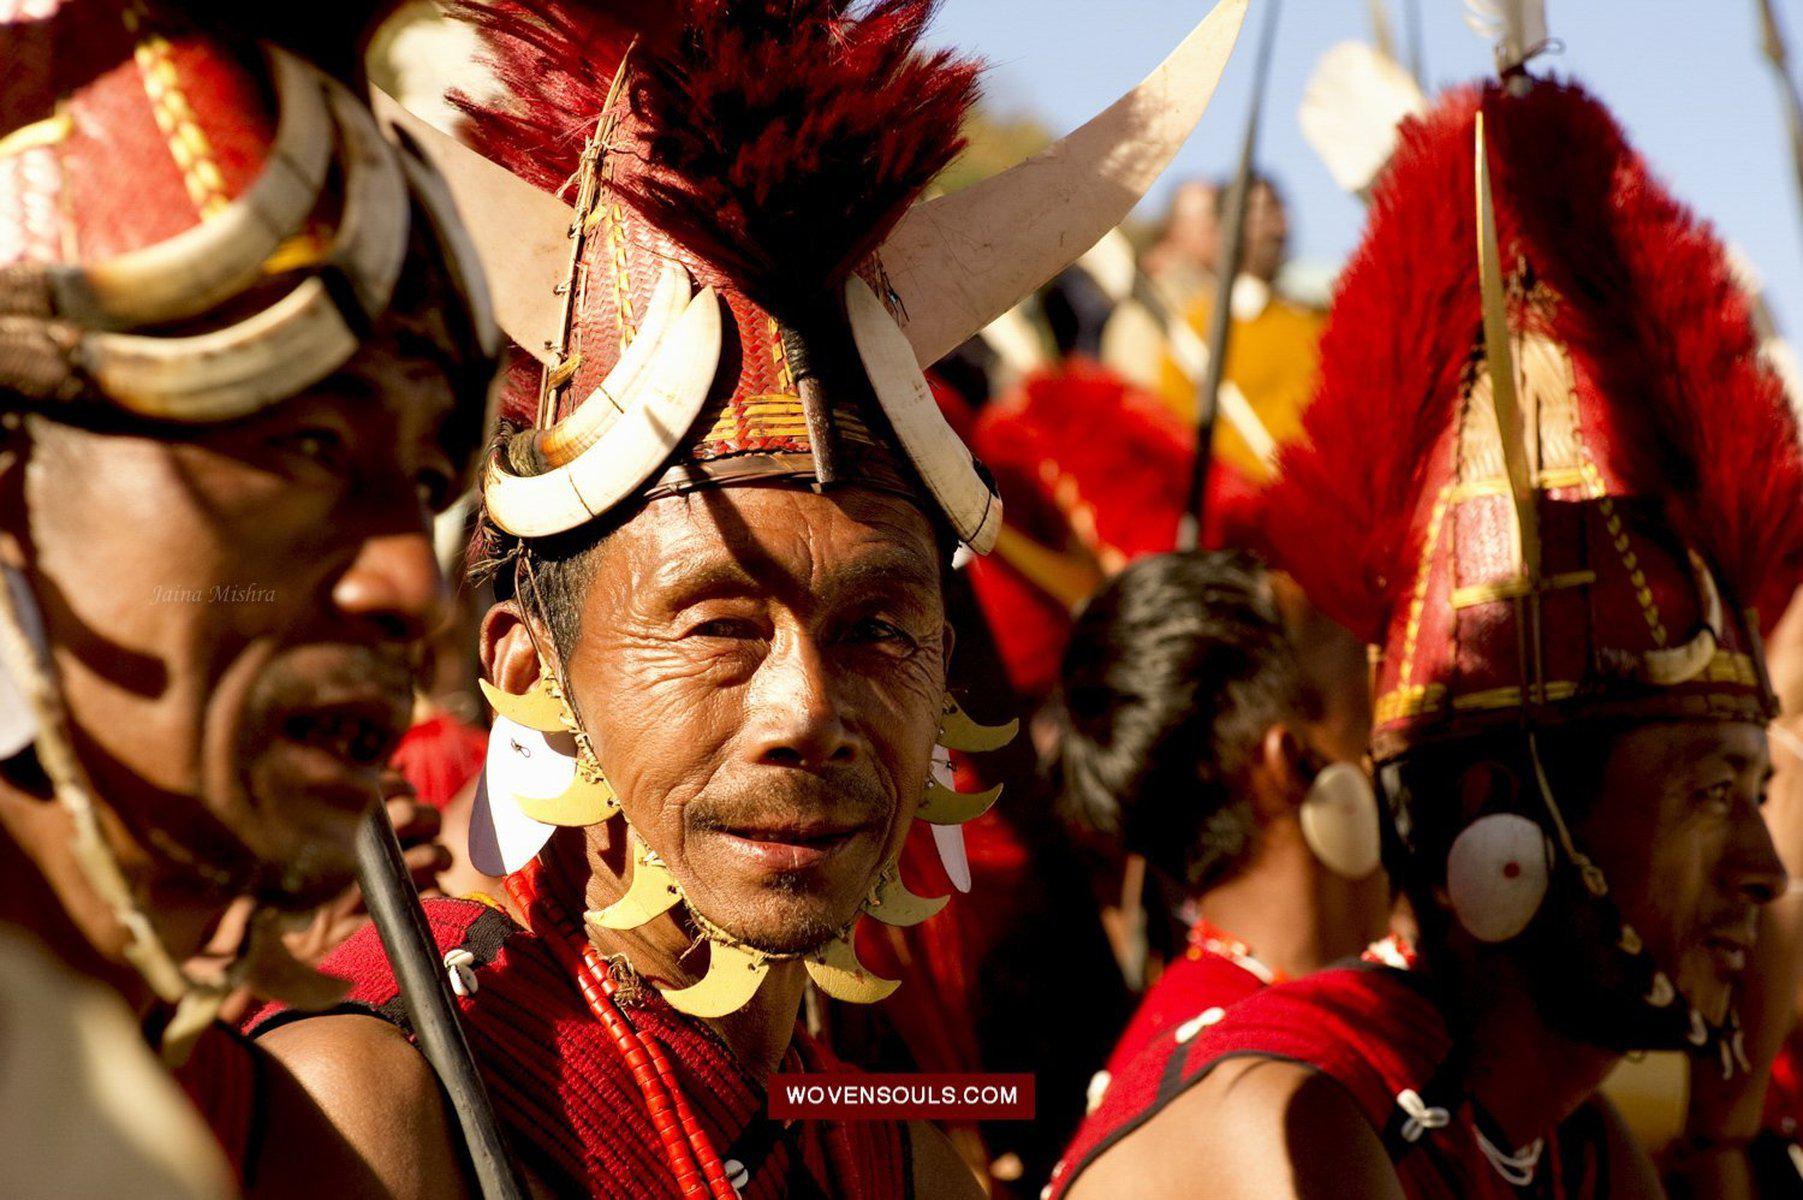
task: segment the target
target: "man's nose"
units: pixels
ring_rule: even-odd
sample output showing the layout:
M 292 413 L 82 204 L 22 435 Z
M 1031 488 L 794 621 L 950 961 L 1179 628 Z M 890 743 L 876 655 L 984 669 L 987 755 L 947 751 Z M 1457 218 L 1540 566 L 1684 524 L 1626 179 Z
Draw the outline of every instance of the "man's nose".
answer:
M 439 568 L 430 539 L 423 530 L 377 534 L 364 541 L 350 565 L 334 584 L 331 599 L 340 613 L 372 632 L 378 641 L 410 645 L 421 641 L 445 619 L 451 598 L 449 586 Z
M 1743 807 L 1735 826 L 1728 863 L 1734 888 L 1760 905 L 1769 903 L 1783 893 L 1788 883 L 1788 874 L 1778 855 L 1763 814 L 1757 807 L 1749 804 Z
M 769 653 L 759 667 L 750 689 L 748 713 L 752 726 L 751 747 L 759 763 L 818 771 L 832 764 L 850 763 L 859 756 L 859 740 L 845 721 L 847 716 L 836 687 L 831 664 L 812 637 L 802 633 L 783 633 L 774 638 Z

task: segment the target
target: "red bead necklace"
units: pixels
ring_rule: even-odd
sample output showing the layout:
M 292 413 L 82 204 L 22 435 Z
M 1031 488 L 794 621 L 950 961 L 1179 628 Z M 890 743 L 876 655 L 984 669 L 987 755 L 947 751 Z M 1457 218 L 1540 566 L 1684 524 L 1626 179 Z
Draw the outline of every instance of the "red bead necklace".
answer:
M 661 1044 L 635 1030 L 617 1004 L 617 984 L 597 950 L 585 940 L 580 947 L 553 922 L 534 930 L 575 980 L 592 1014 L 601 1022 L 632 1071 L 684 1200 L 738 1200 L 738 1190 L 728 1181 L 721 1157 L 683 1094 L 673 1068 Z M 538 898 L 536 861 L 506 880 L 507 889 L 523 919 L 531 912 Z

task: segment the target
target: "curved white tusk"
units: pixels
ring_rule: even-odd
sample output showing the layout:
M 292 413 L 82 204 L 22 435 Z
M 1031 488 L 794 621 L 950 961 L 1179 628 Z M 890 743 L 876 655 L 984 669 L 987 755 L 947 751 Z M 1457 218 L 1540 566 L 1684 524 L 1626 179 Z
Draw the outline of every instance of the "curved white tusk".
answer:
M 711 286 L 694 296 L 671 332 L 650 373 L 626 396 L 619 397 L 624 410 L 602 437 L 570 463 L 535 476 L 514 475 L 500 457 L 491 460 L 483 481 L 487 512 L 501 529 L 518 537 L 542 537 L 568 531 L 604 513 L 633 492 L 671 457 L 703 408 L 718 370 L 722 334 L 720 299 Z
M 574 211 L 568 204 L 524 181 L 416 116 L 385 92 L 372 88 L 372 107 L 382 124 L 401 130 L 444 179 L 490 280 L 495 317 L 510 338 L 544 364 L 554 366 L 554 347 L 562 340 L 562 297 L 559 291 L 567 276 Z
M 1707 566 L 1693 550 L 1689 556 L 1703 611 L 1703 627 L 1683 645 L 1648 651 L 1644 654 L 1643 673 L 1648 681 L 1657 685 L 1674 686 L 1688 682 L 1703 672 L 1714 659 L 1723 630 L 1723 609 L 1718 588 Z
M 204 422 L 233 419 L 306 389 L 343 365 L 355 352 L 360 342 L 324 281 L 315 274 L 265 309 L 227 328 L 188 337 L 162 337 L 93 332 L 82 339 L 75 358 L 103 392 L 126 410 L 160 421 Z M 346 90 L 320 73 L 321 86 L 327 87 L 347 152 L 345 212 L 328 257 L 353 281 L 360 304 L 378 298 L 385 307 L 406 252 L 410 207 L 404 177 L 395 154 Z
M 903 448 L 958 537 L 977 553 L 987 553 L 994 545 L 1002 520 L 1002 502 L 976 469 L 974 457 L 943 418 L 907 340 L 886 309 L 864 281 L 855 274 L 846 282 L 845 299 L 853 338 L 876 397 Z
M 638 335 L 628 344 L 609 373 L 589 397 L 560 422 L 548 428 L 528 433 L 535 445 L 538 456 L 548 469 L 566 465 L 601 438 L 624 408 L 637 383 L 692 297 L 692 285 L 686 268 L 674 261 L 667 263 L 647 303 Z
M 1235 43 L 1248 0 L 1222 0 L 1177 49 L 1136 88 L 1091 121 L 1031 159 L 991 179 L 913 207 L 881 248 L 881 264 L 907 318 L 903 329 L 921 365 L 931 365 L 1041 285 L 1121 223 L 1169 163 L 1205 111 Z
M 189 422 L 210 422 L 240 417 L 311 386 L 348 360 L 359 345 L 320 278 L 311 277 L 270 307 L 227 329 L 191 337 L 165 338 L 99 333 L 84 337 L 77 352 L 78 362 L 102 391 L 122 408 L 148 418 Z
M 272 46 L 268 50 L 279 113 L 278 124 L 261 173 L 247 189 L 218 214 L 164 241 L 93 264 L 51 268 L 48 274 L 58 314 L 86 328 L 122 329 L 192 317 L 235 295 L 257 279 L 264 264 L 284 240 L 296 233 L 317 204 L 332 156 L 333 128 L 317 73 L 293 55 Z

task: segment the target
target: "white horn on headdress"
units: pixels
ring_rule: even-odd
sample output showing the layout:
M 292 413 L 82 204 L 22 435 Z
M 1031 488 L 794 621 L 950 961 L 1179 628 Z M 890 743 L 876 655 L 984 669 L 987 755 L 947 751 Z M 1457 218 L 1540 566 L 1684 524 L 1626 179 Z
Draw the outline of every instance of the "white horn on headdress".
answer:
M 78 362 L 105 394 L 126 410 L 148 418 L 177 421 L 216 421 L 239 417 L 307 388 L 340 367 L 356 350 L 360 340 L 325 281 L 316 273 L 266 309 L 224 329 L 182 338 L 98 332 L 83 336 L 77 351 Z M 381 137 L 374 122 L 343 86 L 308 67 L 327 95 L 340 132 L 346 177 L 344 210 L 327 261 L 350 281 L 363 320 L 372 320 L 386 307 L 406 253 L 411 212 L 405 177 L 395 152 Z
M 645 329 L 639 339 L 657 336 L 660 341 L 645 352 L 651 366 L 624 395 L 610 395 L 621 410 L 604 432 L 595 432 L 575 458 L 537 475 L 517 475 L 499 458 L 491 461 L 482 487 L 489 515 L 502 530 L 519 537 L 545 537 L 570 530 L 604 513 L 630 495 L 669 459 L 701 412 L 717 373 L 722 341 L 721 300 L 711 286 L 692 298 L 667 332 Z M 614 409 L 598 398 L 576 410 L 592 409 L 589 419 Z
M 279 120 L 261 174 L 239 197 L 199 224 L 160 242 L 96 263 L 52 267 L 47 271 L 58 314 L 84 328 L 123 329 L 192 317 L 235 295 L 255 280 L 282 241 L 300 231 L 303 221 L 315 207 L 331 161 L 333 126 L 316 74 L 293 55 L 272 47 L 268 49 Z
M 1092 120 L 1038 155 L 989 180 L 912 208 L 884 243 L 880 260 L 904 315 L 902 326 L 921 366 L 931 365 L 1055 275 L 1122 221 L 1160 175 L 1201 118 L 1235 43 L 1249 0 L 1223 0 L 1144 82 Z M 494 283 L 497 316 L 513 341 L 549 365 L 562 331 L 562 299 L 557 290 L 568 273 L 569 241 L 575 217 L 570 206 L 526 182 L 408 112 L 395 99 L 377 92 L 373 105 L 384 120 L 404 128 L 448 180 Z
M 1242 25 L 1248 0 L 1222 0 L 1177 49 L 1137 87 L 1079 129 L 1032 158 L 984 182 L 916 206 L 903 219 L 880 249 L 883 268 L 904 316 L 902 326 L 922 366 L 929 366 L 1046 282 L 1121 222 L 1170 162 L 1206 110 Z
M 487 272 L 496 319 L 509 338 L 545 365 L 555 365 L 555 348 L 563 338 L 561 290 L 569 270 L 570 241 L 576 220 L 574 208 L 485 158 L 404 108 L 398 100 L 377 88 L 372 88 L 372 109 L 383 124 L 402 131 L 445 180 Z

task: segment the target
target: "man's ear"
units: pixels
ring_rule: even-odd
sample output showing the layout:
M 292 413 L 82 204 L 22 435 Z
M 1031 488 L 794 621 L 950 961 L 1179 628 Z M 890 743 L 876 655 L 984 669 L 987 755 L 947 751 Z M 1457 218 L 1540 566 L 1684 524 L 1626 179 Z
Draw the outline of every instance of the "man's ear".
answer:
M 493 605 L 483 617 L 479 631 L 479 656 L 486 676 L 503 691 L 514 694 L 524 694 L 536 683 L 543 667 L 525 617 L 516 601 L 510 600 Z
M 1250 792 L 1255 811 L 1261 823 L 1281 818 L 1298 810 L 1307 792 L 1311 778 L 1305 749 L 1292 730 L 1282 724 L 1272 724 L 1261 737 L 1249 771 Z

